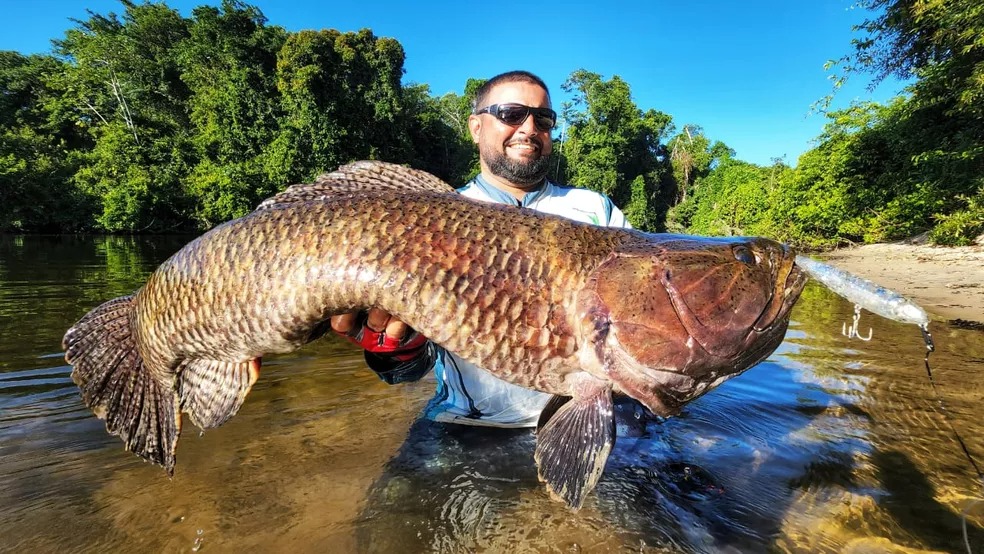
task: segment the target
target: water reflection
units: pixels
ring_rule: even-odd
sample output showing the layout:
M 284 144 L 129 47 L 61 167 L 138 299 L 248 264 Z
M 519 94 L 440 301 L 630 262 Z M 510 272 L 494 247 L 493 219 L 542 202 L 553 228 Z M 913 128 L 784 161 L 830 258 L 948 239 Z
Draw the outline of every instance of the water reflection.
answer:
M 938 404 L 922 366 L 923 348 L 919 330 L 867 315 L 861 325 L 875 328 L 872 342 L 849 341 L 839 333 L 842 322 L 851 320 L 852 307 L 814 285 L 804 291 L 786 341 L 772 358 L 688 406 L 680 416 L 660 422 L 623 409 L 617 444 L 602 480 L 581 511 L 574 514 L 549 498 L 538 481 L 532 459 L 533 438 L 528 431 L 500 431 L 437 425 L 416 419 L 434 385 L 386 386 L 364 369 L 359 353 L 339 342 L 320 341 L 294 354 L 268 360 L 262 377 L 239 414 L 225 425 L 202 436 L 187 427 L 179 445 L 175 478 L 127 453 L 81 403 L 60 353 L 61 333 L 80 316 L 103 300 L 133 291 L 161 261 L 189 238 L 0 237 L 0 550 L 177 551 L 290 550 L 300 552 L 524 551 L 771 552 L 892 551 L 897 548 L 964 552 L 960 513 L 980 497 L 979 485 Z M 978 414 L 984 392 L 978 372 L 984 367 L 984 333 L 934 323 L 933 373 L 953 423 L 975 456 L 984 457 L 984 426 Z M 977 505 L 967 523 L 974 551 L 984 549 L 984 508 Z

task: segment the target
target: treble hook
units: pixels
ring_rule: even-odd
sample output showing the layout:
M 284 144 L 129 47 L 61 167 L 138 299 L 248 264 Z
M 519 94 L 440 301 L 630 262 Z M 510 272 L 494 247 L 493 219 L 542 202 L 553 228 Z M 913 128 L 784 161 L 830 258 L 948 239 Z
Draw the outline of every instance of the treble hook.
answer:
M 858 327 L 862 309 L 860 305 L 855 304 L 854 309 L 854 314 L 852 320 L 852 324 L 850 328 L 848 328 L 846 323 L 842 323 L 842 334 L 850 339 L 851 338 L 857 338 L 863 341 L 870 341 L 872 337 L 872 330 L 869 326 L 869 333 L 866 338 L 860 335 L 858 331 Z

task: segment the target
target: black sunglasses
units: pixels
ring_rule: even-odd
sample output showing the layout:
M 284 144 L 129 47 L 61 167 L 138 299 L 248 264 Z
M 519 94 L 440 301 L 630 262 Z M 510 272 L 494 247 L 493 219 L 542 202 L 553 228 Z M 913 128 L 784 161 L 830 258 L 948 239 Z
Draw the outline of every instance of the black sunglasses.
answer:
M 557 116 L 556 112 L 548 108 L 536 108 L 527 106 L 520 104 L 493 104 L 476 111 L 476 115 L 486 113 L 494 116 L 502 122 L 511 126 L 518 126 L 524 123 L 529 115 L 532 114 L 534 118 L 534 123 L 537 129 L 542 132 L 547 132 L 555 127 Z

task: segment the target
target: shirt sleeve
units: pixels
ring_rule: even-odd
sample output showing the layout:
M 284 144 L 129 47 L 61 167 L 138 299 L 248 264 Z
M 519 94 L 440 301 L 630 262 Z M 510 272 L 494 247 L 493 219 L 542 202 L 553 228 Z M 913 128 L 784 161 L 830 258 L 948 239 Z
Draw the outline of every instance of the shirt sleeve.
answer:
M 604 207 L 607 217 L 605 226 L 631 229 L 632 225 L 628 222 L 623 213 L 606 195 L 602 195 L 603 199 Z

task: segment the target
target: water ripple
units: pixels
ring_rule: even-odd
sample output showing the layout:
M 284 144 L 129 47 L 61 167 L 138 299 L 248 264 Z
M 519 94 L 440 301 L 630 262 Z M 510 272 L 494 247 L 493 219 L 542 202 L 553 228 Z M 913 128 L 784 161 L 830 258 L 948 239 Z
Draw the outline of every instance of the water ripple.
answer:
M 202 436 L 187 422 L 178 449 L 178 466 L 174 478 L 127 452 L 83 404 L 59 349 L 63 332 L 84 313 L 104 300 L 135 290 L 153 267 L 187 239 L 104 237 L 0 237 L 0 550 L 65 551 L 189 551 L 205 536 L 205 550 L 299 551 L 760 552 L 836 552 L 848 550 L 963 550 L 960 510 L 979 497 L 978 486 L 925 374 L 921 339 L 912 328 L 870 317 L 875 340 L 863 343 L 841 336 L 841 323 L 851 318 L 853 307 L 811 285 L 797 304 L 785 341 L 769 359 L 684 407 L 676 418 L 646 418 L 624 425 L 601 480 L 581 511 L 573 512 L 550 498 L 537 478 L 533 460 L 534 438 L 528 430 L 465 429 L 417 420 L 434 387 L 432 378 L 411 386 L 387 386 L 365 368 L 361 354 L 341 341 L 319 341 L 293 354 L 265 359 L 261 377 L 236 418 Z M 977 458 L 984 458 L 984 423 L 979 416 L 984 390 L 980 374 L 984 343 L 979 332 L 938 325 L 933 373 L 950 417 Z M 977 511 L 968 522 L 972 545 L 984 545 L 984 516 Z

